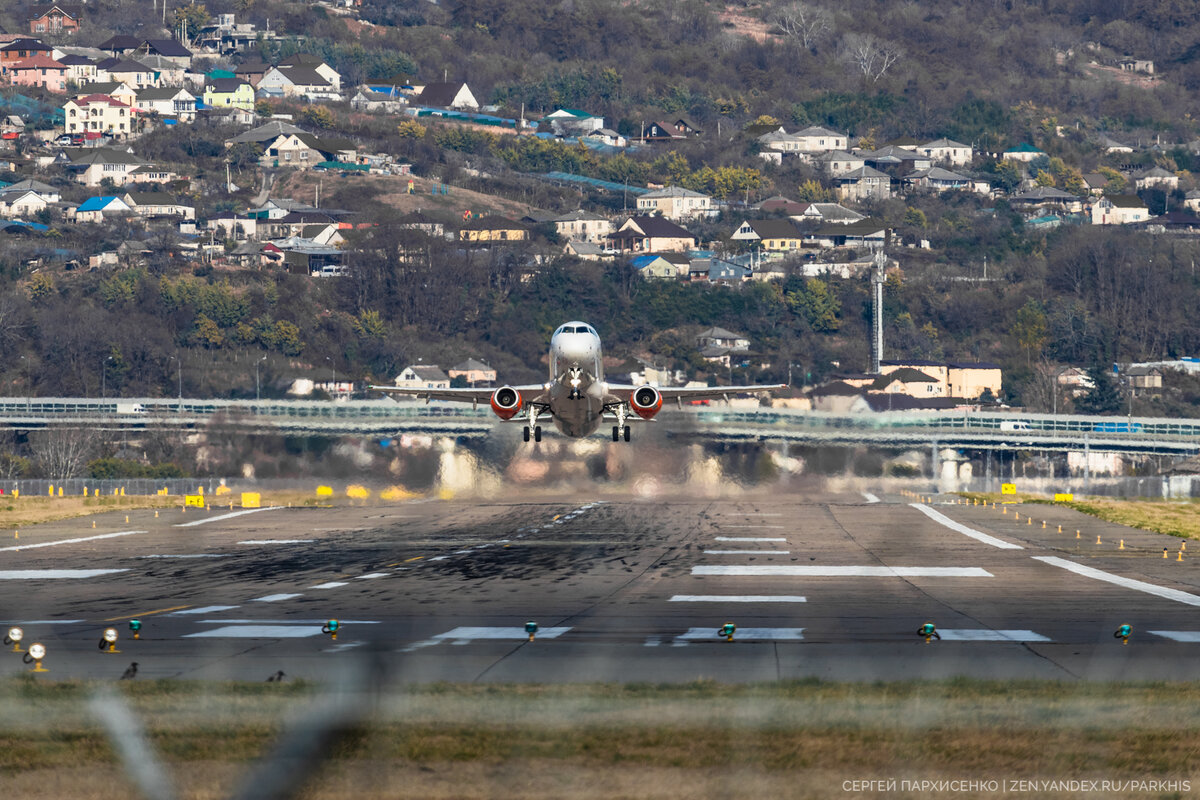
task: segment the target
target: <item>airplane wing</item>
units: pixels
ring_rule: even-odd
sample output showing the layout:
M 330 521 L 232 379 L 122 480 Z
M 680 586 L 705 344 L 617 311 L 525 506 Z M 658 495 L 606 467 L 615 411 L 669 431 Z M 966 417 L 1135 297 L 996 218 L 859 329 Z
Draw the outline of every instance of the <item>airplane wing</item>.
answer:
M 429 401 L 433 400 L 471 403 L 475 405 L 489 403 L 496 388 L 449 388 L 441 389 L 419 388 L 406 388 L 384 385 L 369 385 L 368 389 L 384 393 L 396 399 L 407 397 Z M 524 400 L 534 400 L 546 390 L 543 384 L 510 387 L 517 391 Z
M 713 399 L 726 399 L 741 394 L 756 394 L 785 389 L 787 384 L 755 385 L 704 387 L 655 387 L 663 397 L 664 403 L 673 400 L 680 404 L 688 400 Z M 608 392 L 627 402 L 638 386 L 608 384 Z

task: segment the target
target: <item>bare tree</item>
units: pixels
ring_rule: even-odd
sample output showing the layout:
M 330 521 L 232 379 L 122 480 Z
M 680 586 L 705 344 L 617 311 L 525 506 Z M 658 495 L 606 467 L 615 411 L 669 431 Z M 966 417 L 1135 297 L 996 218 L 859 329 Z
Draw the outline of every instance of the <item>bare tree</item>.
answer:
M 30 435 L 31 452 L 47 477 L 56 480 L 64 480 L 79 476 L 95 447 L 98 438 L 93 431 L 54 428 Z
M 860 70 L 864 77 L 876 83 L 893 66 L 898 62 L 902 54 L 899 48 L 872 35 L 852 33 L 843 38 L 843 57 Z
M 785 35 L 798 41 L 804 48 L 812 50 L 833 32 L 831 15 L 824 9 L 802 2 L 793 2 L 779 8 L 773 20 Z

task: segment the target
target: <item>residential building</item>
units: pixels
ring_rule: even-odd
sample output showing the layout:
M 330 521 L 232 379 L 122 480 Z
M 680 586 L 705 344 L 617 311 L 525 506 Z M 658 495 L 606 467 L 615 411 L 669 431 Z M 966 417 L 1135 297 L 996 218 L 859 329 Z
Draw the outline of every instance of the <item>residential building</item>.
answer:
M 1010 196 L 1009 201 L 1011 205 L 1029 213 L 1055 211 L 1062 211 L 1066 213 L 1080 213 L 1083 209 L 1083 199 L 1077 196 L 1053 187 L 1039 186 L 1033 189 Z
M 133 86 L 121 81 L 104 81 L 84 84 L 75 89 L 75 97 L 79 99 L 91 95 L 106 95 L 129 105 L 136 103 L 137 89 Z
M 237 78 L 220 78 L 213 80 L 205 86 L 203 96 L 204 105 L 211 108 L 236 108 L 248 111 L 253 111 L 255 100 L 255 89 L 244 81 Z
M 1022 143 L 1007 150 L 1002 153 L 1002 159 L 1023 162 L 1029 162 L 1041 156 L 1047 155 L 1044 152 L 1030 144 L 1026 143 Z
M 657 190 L 651 191 L 637 197 L 637 208 L 640 213 L 649 215 L 656 213 L 668 219 L 679 221 L 684 221 L 702 216 L 711 216 L 717 213 L 712 204 L 712 199 L 707 195 L 679 187 L 670 186 Z
M 68 170 L 77 181 L 88 186 L 98 186 L 105 178 L 117 185 L 123 185 L 133 181 L 135 170 L 146 165 L 143 160 L 124 150 L 102 147 L 63 151 L 64 159 Z
M 886 199 L 892 197 L 891 177 L 885 173 L 869 166 L 865 166 L 833 178 L 839 200 L 858 201 L 872 199 Z
M 913 150 L 892 145 L 888 145 L 873 151 L 864 151 L 860 153 L 867 166 L 899 176 L 916 171 L 928 169 L 934 165 L 932 161 L 928 156 Z
M 96 81 L 97 71 L 95 62 L 91 59 L 81 55 L 67 54 L 56 61 L 67 68 L 66 79 L 69 83 L 79 85 Z
M 68 214 L 73 217 L 75 222 L 90 222 L 97 223 L 105 221 L 106 216 L 121 215 L 131 215 L 132 209 L 119 196 L 100 196 L 89 199 Z
M 77 32 L 80 28 L 82 20 L 82 6 L 75 4 L 30 5 L 26 13 L 30 34 L 56 34 Z
M 450 388 L 450 378 L 436 365 L 418 365 L 407 366 L 394 380 L 395 386 L 402 388 L 412 388 L 445 389 Z
M 808 156 L 831 152 L 848 150 L 848 136 L 819 126 L 811 126 L 790 134 L 782 127 L 758 137 L 757 141 L 766 149 Z
M 595 116 L 585 111 L 574 109 L 559 109 L 543 117 L 542 121 L 550 124 L 554 132 L 560 136 L 581 136 L 604 128 L 604 118 Z
M 690 259 L 685 255 L 676 253 L 652 254 L 634 256 L 629 262 L 640 277 L 650 280 L 667 279 L 675 280 L 686 274 L 690 265 Z
M 15 62 L 20 61 L 39 55 L 54 59 L 62 53 L 56 53 L 54 48 L 35 39 L 19 38 L 0 46 L 0 72 L 7 72 L 8 66 Z
M 473 358 L 469 358 L 445 371 L 449 379 L 462 378 L 471 386 L 478 384 L 491 384 L 497 380 L 497 374 L 495 369 L 484 363 Z
M 816 156 L 813 160 L 827 175 L 836 176 L 851 172 L 866 165 L 865 161 L 862 156 L 839 150 L 835 150 Z
M 953 166 L 964 166 L 970 164 L 974 155 L 972 146 L 944 138 L 936 140 L 919 145 L 913 149 L 929 158 L 936 163 L 948 163 Z
M 798 251 L 802 245 L 803 238 L 801 233 L 789 219 L 768 219 L 766 220 L 747 220 L 731 235 L 730 239 L 759 246 L 765 251 L 773 253 L 782 253 Z
M 597 213 L 579 210 L 557 217 L 552 221 L 559 236 L 566 240 L 600 243 L 612 232 L 612 221 Z
M 127 104 L 107 95 L 93 94 L 81 98 L 69 100 L 63 106 L 65 118 L 65 132 L 71 134 L 98 134 L 119 139 L 127 138 L 132 130 L 134 110 Z
M 435 82 L 423 86 L 417 94 L 415 102 L 419 105 L 440 108 L 475 111 L 479 109 L 479 104 L 465 82 Z
M 623 252 L 687 252 L 695 246 L 695 239 L 687 230 L 664 218 L 656 216 L 634 216 L 625 221 L 618 229 L 607 237 L 608 247 Z
M 465 221 L 458 232 L 460 241 L 477 242 L 508 241 L 522 241 L 527 239 L 529 234 L 528 229 L 518 222 L 498 215 L 491 215 Z
M 397 91 L 377 91 L 368 86 L 363 85 L 350 101 L 351 107 L 357 111 L 395 113 L 402 113 L 408 105 L 408 100 L 405 95 Z
M 868 391 L 879 393 L 902 394 L 914 397 L 936 397 L 947 396 L 948 384 L 913 367 L 901 367 L 885 371 L 868 387 Z
M 918 371 L 936 380 L 942 387 L 935 396 L 969 399 L 977 399 L 987 391 L 994 397 L 999 397 L 1002 390 L 1002 378 L 1001 367 L 997 364 L 985 362 L 949 362 L 922 360 L 890 360 L 881 362 L 880 374 L 887 375 L 904 370 Z
M 1179 180 L 1178 176 L 1161 167 L 1155 166 L 1137 175 L 1135 179 L 1135 186 L 1138 191 L 1149 188 L 1158 188 L 1169 193 L 1178 188 Z
M 877 249 L 885 246 L 888 236 L 888 230 L 885 224 L 876 220 L 866 218 L 858 222 L 827 225 L 803 236 L 804 247 L 829 249 L 838 248 L 858 248 Z
M 696 335 L 698 349 L 717 347 L 733 351 L 749 351 L 751 340 L 743 334 L 735 333 L 723 328 L 714 326 L 704 330 Z
M 176 39 L 148 39 L 141 42 L 135 52 L 149 56 L 157 56 L 169 60 L 185 70 L 192 66 L 193 52 Z
M 40 87 L 54 93 L 66 93 L 68 67 L 50 57 L 40 54 L 9 63 L 5 68 L 11 85 L 17 86 Z
M 116 34 L 98 45 L 98 49 L 108 52 L 116 56 L 135 52 L 143 42 L 143 40 L 130 35 Z
M 48 207 L 49 203 L 48 199 L 36 191 L 26 190 L 11 191 L 7 189 L 0 193 L 0 217 L 9 218 L 31 218 Z
M 1163 371 L 1154 366 L 1131 365 L 1125 368 L 1123 375 L 1128 386 L 1133 390 L 1161 390 L 1163 386 Z
M 1150 217 L 1149 209 L 1143 201 L 1135 195 L 1108 195 L 1100 198 L 1093 202 L 1090 207 L 1091 221 L 1093 225 L 1119 225 L 1147 221 Z
M 162 117 L 178 119 L 182 121 L 191 121 L 195 119 L 196 113 L 196 97 L 183 88 L 147 88 L 140 91 L 136 96 L 136 106 L 139 113 L 155 113 Z
M 305 169 L 312 168 L 325 161 L 342 161 L 353 162 L 357 154 L 353 143 L 341 140 L 322 139 L 310 133 L 302 132 L 279 135 L 265 146 L 260 162 L 264 166 L 292 166 Z
M 793 213 L 789 213 L 789 217 L 794 221 L 803 222 L 819 222 L 825 224 L 850 224 L 864 220 L 865 216 L 838 203 L 822 203 L 818 202 L 800 204 L 804 207 Z
M 150 54 L 148 55 L 139 55 L 136 61 L 148 69 L 153 77 L 154 85 L 161 87 L 180 87 L 184 85 L 187 74 L 187 70 L 175 61 L 162 56 Z
M 281 61 L 277 67 L 281 69 L 304 68 L 313 70 L 331 86 L 336 93 L 341 91 L 341 75 L 319 56 L 307 53 L 297 53 Z
M 158 79 L 154 72 L 147 66 L 131 59 L 118 59 L 114 58 L 97 63 L 97 77 L 103 81 L 120 81 L 128 84 L 136 88 L 140 88 L 158 85 Z
M 49 203 L 59 203 L 61 199 L 60 191 L 56 188 L 40 181 L 32 179 L 25 179 L 0 189 L 0 195 L 16 192 L 26 192 L 31 191 L 36 193 L 42 197 Z
M 262 76 L 256 87 L 258 91 L 268 95 L 287 97 L 302 97 L 310 101 L 331 100 L 335 101 L 341 99 L 339 93 L 332 84 L 314 69 L 306 67 L 281 67 L 272 68 Z
M 195 207 L 181 203 L 173 197 L 163 192 L 151 192 L 131 191 L 124 194 L 121 199 L 139 216 L 147 218 L 170 217 L 187 220 L 195 220 Z
M 976 184 L 975 180 L 966 176 L 938 167 L 929 167 L 931 168 L 916 171 L 907 175 L 903 178 L 903 183 L 915 190 L 934 191 L 938 192 L 954 190 L 974 191 Z

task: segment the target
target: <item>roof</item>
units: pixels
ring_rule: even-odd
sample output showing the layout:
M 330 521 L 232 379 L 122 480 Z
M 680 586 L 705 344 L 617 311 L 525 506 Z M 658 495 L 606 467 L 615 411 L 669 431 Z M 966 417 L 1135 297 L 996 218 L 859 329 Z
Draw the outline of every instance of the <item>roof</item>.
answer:
M 82 12 L 81 6 L 76 4 L 51 4 L 47 5 L 34 5 L 29 7 L 27 14 L 27 19 L 31 21 L 41 18 L 56 8 L 65 15 L 76 20 L 80 19 Z
M 1174 174 L 1159 166 L 1155 166 L 1141 173 L 1136 177 L 1141 178 L 1154 177 L 1169 178 L 1177 177 Z
M 54 49 L 50 46 L 45 44 L 36 39 L 30 38 L 21 38 L 0 46 L 1 50 L 22 50 L 41 51 L 48 52 Z
M 171 57 L 188 57 L 192 56 L 192 52 L 180 42 L 174 39 L 147 39 L 144 43 L 149 52 L 157 53 L 159 55 Z
M 942 148 L 970 149 L 970 146 L 956 141 L 945 138 L 941 138 L 921 145 L 919 147 L 933 149 Z
M 123 59 L 103 68 L 110 73 L 149 72 L 153 71 L 149 67 L 137 61 L 130 59 Z
M 837 161 L 864 161 L 863 156 L 840 150 L 824 152 L 813 160 L 822 163 Z
M 94 104 L 104 104 L 116 107 L 128 107 L 128 104 L 114 98 L 105 94 L 90 94 L 67 102 L 73 102 L 79 106 L 84 106 Z
M 834 180 L 843 182 L 848 181 L 853 181 L 871 178 L 884 179 L 891 180 L 889 175 L 874 168 L 865 165 L 854 170 L 834 177 Z
M 289 123 L 281 121 L 272 121 L 263 125 L 244 132 L 228 140 L 229 143 L 263 143 L 272 141 L 281 135 L 305 133 L 303 129 Z
M 645 199 L 681 197 L 690 198 L 707 198 L 707 195 L 680 187 L 674 186 L 668 186 L 661 189 L 648 192 L 641 197 Z
M 115 51 L 118 50 L 133 50 L 141 46 L 142 40 L 129 35 L 114 35 L 104 42 L 98 45 L 99 49 Z
M 824 221 L 837 221 L 856 222 L 865 218 L 865 216 L 838 203 L 810 203 L 809 207 L 817 212 Z
M 1147 208 L 1146 204 L 1136 195 L 1105 195 L 1102 199 L 1109 201 L 1114 206 L 1122 208 Z
M 802 235 L 789 219 L 766 219 L 764 220 L 746 220 L 742 225 L 749 225 L 754 233 L 758 235 L 760 239 L 767 239 L 798 238 Z
M 746 335 L 734 333 L 726 329 L 717 326 L 713 326 L 697 334 L 697 338 L 734 339 L 746 339 Z
M 279 62 L 279 66 L 291 67 L 294 66 L 306 66 L 310 67 L 319 66 L 325 63 L 322 57 L 309 53 L 296 53 Z
M 1040 186 L 1033 189 L 1012 196 L 1009 200 L 1020 202 L 1033 202 L 1049 200 L 1060 200 L 1075 201 L 1079 199 L 1077 196 L 1053 187 L 1048 187 Z
M 970 404 L 976 401 L 970 401 L 963 398 L 941 397 L 927 397 L 919 398 L 904 394 L 884 393 L 870 393 L 864 396 L 870 408 L 875 411 L 926 410 L 951 409 Z
M 1044 153 L 1041 150 L 1028 143 L 1022 143 L 1003 152 L 1008 153 Z
M 31 179 L 26 179 L 15 183 L 0 190 L 0 193 L 7 193 L 19 191 L 33 191 L 43 195 L 56 194 L 60 194 L 59 190 L 49 185 L 39 181 Z
M 816 137 L 821 136 L 844 137 L 847 135 L 839 133 L 824 127 L 818 126 L 809 126 L 793 134 L 794 137 Z
M 491 371 L 493 368 L 486 364 L 473 358 L 469 358 L 463 362 L 450 368 L 452 371 Z
M 170 87 L 160 88 L 148 87 L 138 91 L 136 96 L 138 101 L 143 102 L 161 100 L 169 100 L 173 99 L 181 93 L 186 94 L 190 97 L 194 97 L 191 93 L 180 87 Z
M 555 217 L 553 217 L 551 221 L 556 223 L 561 222 L 584 221 L 606 221 L 607 218 L 595 212 L 581 210 L 577 210 Z
M 285 77 L 294 85 L 313 86 L 331 86 L 330 82 L 313 69 L 309 67 L 297 66 L 281 66 L 276 68 L 279 74 Z
M 53 69 L 66 70 L 67 66 L 56 60 L 48 56 L 39 54 L 19 60 L 9 65 L 9 70 L 36 69 Z
M 897 380 L 906 383 L 940 383 L 938 379 L 930 376 L 923 372 L 912 367 L 903 367 L 892 372 L 881 376 L 875 380 L 873 384 L 874 388 L 884 388 L 892 382 Z
M 235 74 L 264 74 L 268 71 L 273 68 L 272 65 L 262 62 L 256 62 L 254 63 L 244 63 L 236 67 Z
M 637 215 L 629 219 L 646 237 L 661 238 L 682 238 L 693 239 L 692 234 L 685 229 L 662 217 Z
M 514 220 L 498 215 L 489 215 L 484 217 L 467 221 L 461 227 L 462 230 L 524 230 L 525 226 Z
M 418 96 L 419 102 L 432 106 L 448 106 L 454 99 L 461 89 L 467 85 L 463 82 L 437 82 L 426 85 Z
M 132 200 L 133 205 L 139 206 L 146 205 L 178 205 L 178 201 L 169 194 L 162 192 L 137 192 L 131 191 L 124 194 Z
M 77 208 L 77 211 L 95 211 L 102 210 L 115 201 L 124 203 L 116 196 L 101 196 L 88 199 Z
M 94 66 L 93 60 L 85 56 L 72 54 L 65 54 L 62 58 L 58 59 L 59 63 L 68 66 L 72 66 L 89 65 Z
M 83 84 L 79 90 L 79 95 L 109 95 L 126 85 L 124 81 L 106 81 Z
M 916 171 L 904 177 L 907 180 L 916 180 L 923 179 L 939 181 L 946 181 L 969 182 L 971 179 L 966 176 L 938 167 L 933 167 L 926 169 Z
M 242 86 L 251 87 L 244 79 L 236 78 L 219 78 L 211 80 L 205 91 L 210 89 L 214 92 L 221 93 L 231 93 L 235 92 Z
M 449 381 L 448 377 L 437 365 L 412 365 L 405 369 L 412 372 L 417 379 L 427 381 Z
M 134 155 L 125 151 L 108 148 L 79 148 L 68 151 L 64 149 L 68 154 L 72 165 L 115 164 L 140 165 L 144 163 L 141 159 Z

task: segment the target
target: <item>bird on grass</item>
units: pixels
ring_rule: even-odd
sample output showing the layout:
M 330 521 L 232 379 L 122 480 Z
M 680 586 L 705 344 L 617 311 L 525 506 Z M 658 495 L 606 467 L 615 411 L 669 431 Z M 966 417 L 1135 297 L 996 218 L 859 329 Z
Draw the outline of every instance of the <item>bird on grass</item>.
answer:
M 123 680 L 130 680 L 135 678 L 138 670 L 138 662 L 132 662 L 129 667 L 125 670 L 120 679 Z
M 285 673 L 281 670 L 276 672 L 267 678 L 265 682 L 282 682 L 285 677 Z

